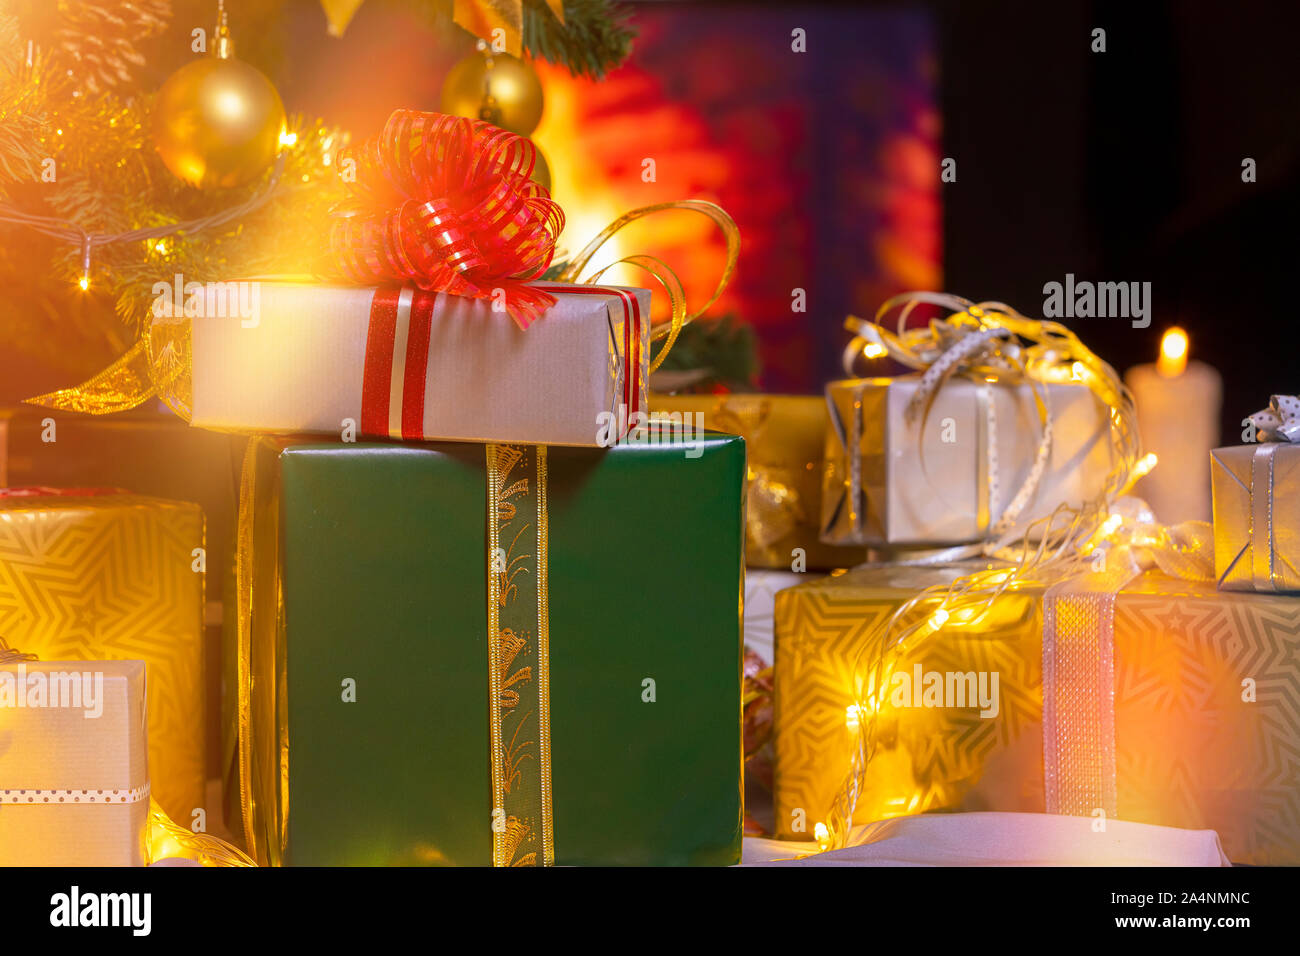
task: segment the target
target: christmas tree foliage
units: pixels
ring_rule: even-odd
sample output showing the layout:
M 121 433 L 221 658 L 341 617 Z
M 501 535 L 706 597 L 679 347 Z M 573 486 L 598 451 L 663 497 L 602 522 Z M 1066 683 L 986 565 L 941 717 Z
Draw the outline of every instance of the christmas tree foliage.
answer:
M 0 348 L 35 359 L 68 377 L 98 368 L 130 346 L 149 320 L 154 284 L 179 274 L 198 283 L 255 276 L 312 274 L 322 270 L 330 212 L 344 195 L 336 160 L 349 134 L 307 117 L 288 115 L 278 159 L 263 174 L 237 187 L 195 189 L 168 171 L 154 146 L 151 130 L 158 89 L 176 63 L 142 52 L 175 24 L 216 24 L 216 0 L 0 0 L 0 288 Z M 563 25 L 542 0 L 526 0 L 521 12 L 524 50 L 596 76 L 626 57 L 632 34 L 608 0 L 567 0 Z M 271 0 L 253 7 L 230 5 L 236 57 L 273 71 L 280 57 L 266 46 L 278 36 L 283 3 Z M 465 35 L 452 21 L 450 0 L 422 0 L 414 5 L 444 20 L 448 36 Z M 168 234 L 119 238 L 141 229 Z M 401 5 L 414 0 L 368 0 Z

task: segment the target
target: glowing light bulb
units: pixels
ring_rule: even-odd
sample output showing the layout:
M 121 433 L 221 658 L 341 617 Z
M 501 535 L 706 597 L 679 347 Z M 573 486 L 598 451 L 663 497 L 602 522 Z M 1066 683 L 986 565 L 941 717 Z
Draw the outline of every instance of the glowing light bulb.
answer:
M 1158 462 L 1156 454 L 1153 452 L 1145 454 L 1135 465 L 1134 472 L 1137 477 L 1141 477 L 1151 472 Z
M 821 822 L 816 822 L 814 829 L 814 836 L 820 848 L 824 851 L 830 848 L 830 835 L 829 830 L 825 823 Z
M 1188 334 L 1179 327 L 1173 327 L 1166 331 L 1162 337 L 1157 365 L 1157 371 L 1162 377 L 1171 378 L 1181 375 L 1186 368 L 1189 346 Z
M 862 719 L 864 715 L 864 708 L 857 704 L 851 704 L 846 707 L 845 723 L 848 730 L 855 732 L 860 728 Z
M 281 146 L 290 147 L 296 144 L 298 138 L 296 132 L 288 131 L 286 130 L 281 132 L 279 140 Z
M 882 345 L 878 343 L 867 343 L 862 350 L 863 356 L 868 359 L 874 359 L 882 357 L 887 354 L 887 349 Z
M 87 291 L 89 287 L 89 275 L 82 275 L 78 281 L 79 288 L 83 291 Z

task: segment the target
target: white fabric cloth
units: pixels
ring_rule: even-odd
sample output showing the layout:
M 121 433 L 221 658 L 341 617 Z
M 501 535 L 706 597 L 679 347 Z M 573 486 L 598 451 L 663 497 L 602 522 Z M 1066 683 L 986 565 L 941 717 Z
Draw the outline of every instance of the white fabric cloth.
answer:
M 821 854 L 813 853 L 814 843 L 745 838 L 741 865 L 823 866 L 1230 866 L 1214 830 L 1189 830 L 1114 820 L 1106 821 L 1104 832 L 1095 832 L 1093 818 L 1024 813 L 975 812 L 897 817 L 855 828 L 852 847 Z
M 766 663 L 773 664 L 775 659 L 774 621 L 775 596 L 778 591 L 825 576 L 816 572 L 801 573 L 783 570 L 747 568 L 745 572 L 745 592 L 744 643 L 761 656 Z

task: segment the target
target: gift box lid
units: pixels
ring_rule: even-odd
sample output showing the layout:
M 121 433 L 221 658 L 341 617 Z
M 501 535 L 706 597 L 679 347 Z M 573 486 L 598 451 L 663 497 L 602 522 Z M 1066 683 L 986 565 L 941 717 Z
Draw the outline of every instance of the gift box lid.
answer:
M 32 802 L 128 802 L 128 793 L 147 786 L 145 664 L 140 660 L 97 661 L 22 661 L 0 665 L 0 789 L 20 804 L 24 799 L 15 792 L 30 789 L 46 791 Z M 51 796 L 47 791 L 67 791 Z M 122 800 L 113 800 L 120 790 Z

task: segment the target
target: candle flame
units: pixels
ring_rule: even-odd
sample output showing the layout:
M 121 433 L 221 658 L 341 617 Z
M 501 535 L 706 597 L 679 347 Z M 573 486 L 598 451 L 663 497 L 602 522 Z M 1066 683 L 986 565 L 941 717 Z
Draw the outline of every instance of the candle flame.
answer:
M 1181 375 L 1186 367 L 1189 344 L 1187 333 L 1179 327 L 1173 327 L 1166 331 L 1162 338 L 1157 366 L 1158 373 L 1162 376 L 1171 378 Z

